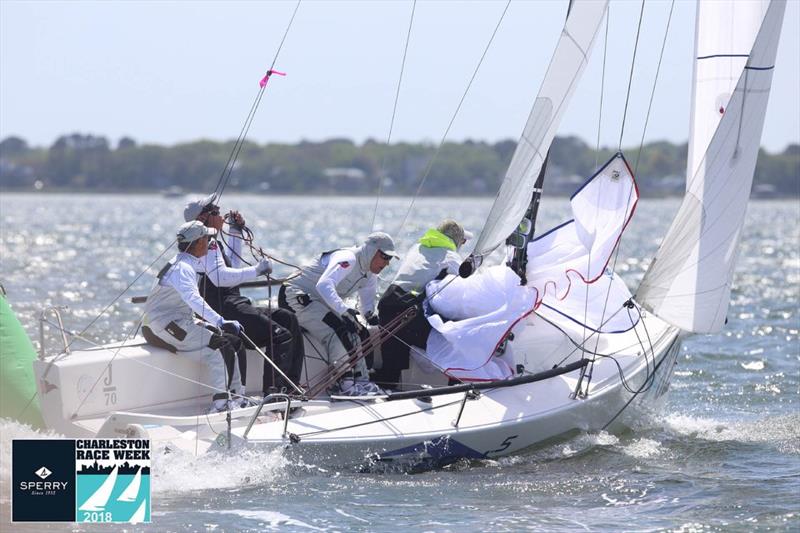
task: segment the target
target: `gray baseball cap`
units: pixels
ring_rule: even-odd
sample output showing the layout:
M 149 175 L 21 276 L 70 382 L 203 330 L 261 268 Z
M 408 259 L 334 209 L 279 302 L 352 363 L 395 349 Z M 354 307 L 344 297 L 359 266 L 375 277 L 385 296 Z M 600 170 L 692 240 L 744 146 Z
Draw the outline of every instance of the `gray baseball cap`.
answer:
M 401 257 L 396 252 L 394 242 L 391 236 L 383 232 L 373 232 L 366 238 L 365 244 L 374 248 L 382 252 L 387 255 L 397 258 Z
M 177 233 L 177 243 L 190 243 L 203 237 L 216 235 L 217 231 L 213 228 L 206 227 L 202 222 L 194 220 L 181 225 Z
M 188 222 L 196 219 L 203 211 L 207 206 L 215 202 L 218 194 L 213 193 L 205 198 L 198 199 L 187 204 L 184 209 L 184 219 Z

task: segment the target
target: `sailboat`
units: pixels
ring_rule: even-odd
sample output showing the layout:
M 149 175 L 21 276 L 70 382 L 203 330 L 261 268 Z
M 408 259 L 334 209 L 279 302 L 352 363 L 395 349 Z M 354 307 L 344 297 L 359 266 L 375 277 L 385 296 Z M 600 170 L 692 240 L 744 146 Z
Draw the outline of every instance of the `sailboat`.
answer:
M 136 500 L 138 496 L 141 484 L 141 479 L 142 469 L 143 468 L 139 467 L 134 477 L 128 485 L 118 497 L 117 501 L 127 502 L 131 502 Z
M 613 256 L 626 227 L 634 218 L 639 190 L 625 156 L 619 152 L 597 170 L 570 200 L 574 218 L 537 235 L 534 222 L 549 147 L 589 58 L 608 6 L 608 1 L 574 0 L 517 148 L 473 252 L 462 267 L 462 274 L 428 286 L 429 319 L 435 330 L 426 349 L 404 374 L 404 382 L 426 384 L 371 398 L 337 399 L 322 394 L 300 399 L 284 395 L 279 402 L 234 410 L 229 423 L 225 412 L 206 416 L 203 412 L 208 395 L 203 367 L 138 339 L 43 358 L 33 363 L 46 425 L 67 435 L 148 438 L 199 454 L 222 443 L 285 448 L 287 453 L 314 456 L 332 463 L 373 467 L 399 465 L 438 466 L 460 459 L 496 458 L 581 431 L 620 430 L 643 408 L 659 404 L 668 388 L 681 343 L 688 335 L 718 331 L 724 326 L 738 245 L 759 146 L 785 4 L 784 0 L 745 2 L 726 0 L 698 1 L 687 184 L 683 203 L 637 290 L 632 293 L 613 269 Z M 488 266 L 488 256 L 506 245 L 507 264 Z M 309 376 L 325 370 L 308 358 Z M 167 388 L 154 375 L 173 380 Z M 87 387 L 74 386 L 88 376 Z M 462 382 L 447 386 L 448 377 Z
M 117 480 L 118 472 L 117 466 L 115 465 L 110 473 L 96 491 L 79 506 L 79 510 L 84 511 L 100 511 L 104 510 L 107 503 L 110 498 Z

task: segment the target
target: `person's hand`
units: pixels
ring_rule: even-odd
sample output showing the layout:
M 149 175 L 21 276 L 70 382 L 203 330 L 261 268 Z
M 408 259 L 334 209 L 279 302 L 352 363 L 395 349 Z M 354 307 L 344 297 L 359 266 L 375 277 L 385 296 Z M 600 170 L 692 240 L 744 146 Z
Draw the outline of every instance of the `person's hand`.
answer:
M 357 318 L 359 314 L 357 310 L 349 308 L 341 316 L 346 330 L 351 333 L 356 333 L 360 330 L 361 325 Z
M 366 313 L 365 318 L 367 322 L 368 325 L 374 326 L 378 326 L 380 322 L 377 313 L 371 312 L 373 311 L 370 311 Z
M 242 330 L 242 326 L 238 321 L 234 320 L 223 320 L 219 327 L 223 332 L 238 336 Z
M 271 274 L 273 270 L 272 263 L 269 259 L 265 257 L 260 260 L 256 266 L 256 273 L 259 275 L 266 275 Z
M 233 227 L 240 230 L 246 225 L 245 220 L 243 216 L 239 211 L 232 210 L 227 214 L 226 218 L 229 224 Z

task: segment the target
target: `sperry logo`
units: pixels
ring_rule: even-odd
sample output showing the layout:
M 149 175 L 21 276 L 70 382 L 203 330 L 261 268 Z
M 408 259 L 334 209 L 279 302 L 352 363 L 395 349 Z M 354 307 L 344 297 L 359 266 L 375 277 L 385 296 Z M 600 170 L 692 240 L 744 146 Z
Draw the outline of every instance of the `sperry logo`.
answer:
M 45 467 L 43 466 L 35 472 L 35 474 L 44 480 L 45 479 L 53 473 Z

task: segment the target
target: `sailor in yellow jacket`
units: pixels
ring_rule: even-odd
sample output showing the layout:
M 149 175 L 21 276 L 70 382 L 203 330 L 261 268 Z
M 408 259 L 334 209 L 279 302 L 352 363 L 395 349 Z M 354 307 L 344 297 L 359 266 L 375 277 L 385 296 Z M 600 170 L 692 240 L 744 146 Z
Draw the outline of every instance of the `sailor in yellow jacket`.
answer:
M 462 259 L 457 250 L 473 235 L 453 219 L 444 219 L 436 229 L 430 229 L 405 254 L 396 276 L 379 301 L 378 307 L 381 326 L 385 325 L 410 307 L 417 306 L 417 313 L 411 322 L 398 331 L 382 345 L 382 367 L 376 370 L 374 379 L 378 385 L 387 388 L 397 387 L 402 370 L 408 368 L 410 346 L 425 348 L 431 328 L 423 312 L 422 301 L 425 296 L 425 285 L 435 279 L 439 279 L 448 274 L 457 275 Z

